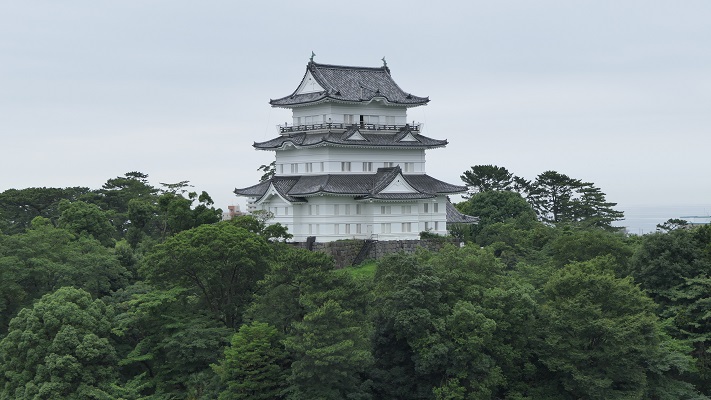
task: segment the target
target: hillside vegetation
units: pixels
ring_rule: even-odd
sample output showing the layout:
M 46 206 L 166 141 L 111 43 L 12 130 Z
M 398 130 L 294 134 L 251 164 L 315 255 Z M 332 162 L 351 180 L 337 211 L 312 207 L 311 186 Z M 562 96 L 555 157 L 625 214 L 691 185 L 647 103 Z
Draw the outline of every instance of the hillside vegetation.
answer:
M 711 226 L 690 228 L 678 221 L 661 226 L 658 233 L 630 237 L 609 224 L 622 217 L 596 186 L 550 171 L 527 183 L 496 166 L 462 176 L 473 189 L 467 200 L 457 205 L 465 213 L 480 216 L 480 224 L 453 230 L 466 244 L 432 253 L 396 254 L 358 267 L 336 270 L 329 256 L 294 248 L 285 242 L 289 232 L 258 215 L 222 221 L 208 194 L 192 192 L 188 181 L 151 187 L 145 174 L 134 172 L 107 181 L 102 188 L 34 188 L 6 190 L 0 198 L 0 399 L 564 399 L 707 399 L 711 392 L 711 277 Z

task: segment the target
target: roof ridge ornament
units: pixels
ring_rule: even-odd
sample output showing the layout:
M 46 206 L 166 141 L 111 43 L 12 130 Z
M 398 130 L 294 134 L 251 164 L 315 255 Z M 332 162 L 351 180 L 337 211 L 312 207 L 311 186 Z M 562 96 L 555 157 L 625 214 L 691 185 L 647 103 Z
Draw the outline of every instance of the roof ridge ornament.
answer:
M 312 63 L 314 62 L 313 60 L 316 55 L 313 51 L 312 52 L 311 56 L 309 60 L 311 60 L 308 62 Z
M 383 67 L 387 68 L 387 63 L 385 57 L 385 55 L 382 59 L 383 63 Z

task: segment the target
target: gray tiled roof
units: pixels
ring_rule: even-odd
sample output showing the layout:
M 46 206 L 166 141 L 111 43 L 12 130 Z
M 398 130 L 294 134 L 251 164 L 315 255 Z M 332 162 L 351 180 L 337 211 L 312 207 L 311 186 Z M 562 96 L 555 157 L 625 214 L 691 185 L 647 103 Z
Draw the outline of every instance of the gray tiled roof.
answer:
M 418 106 L 428 103 L 430 98 L 411 95 L 400 88 L 391 77 L 389 68 L 385 66 L 376 68 L 331 65 L 308 62 L 307 70 L 325 91 L 295 95 L 296 91 L 288 96 L 270 101 L 271 106 L 284 107 L 291 107 L 329 100 L 334 101 L 357 103 L 362 102 L 367 102 L 379 97 L 385 98 L 389 103 L 404 106 Z
M 463 223 L 467 224 L 474 223 L 478 223 L 479 218 L 463 214 L 457 210 L 451 202 L 447 202 L 446 207 L 447 219 L 447 223 Z
M 378 147 L 401 148 L 424 148 L 428 149 L 432 148 L 443 147 L 448 144 L 447 140 L 443 140 L 433 139 L 407 129 L 393 133 L 370 133 L 358 132 L 366 140 L 361 140 L 347 139 L 359 129 L 356 127 L 352 127 L 344 131 L 332 131 L 312 133 L 301 132 L 278 137 L 264 142 L 256 142 L 252 145 L 259 150 L 273 150 L 278 149 L 288 143 L 298 147 L 307 147 L 324 146 L 328 145 L 342 147 Z M 415 141 L 401 140 L 409 133 L 417 140 Z
M 306 197 L 322 194 L 341 196 L 351 196 L 358 200 L 372 199 L 377 200 L 399 200 L 431 198 L 436 195 L 462 193 L 468 189 L 464 186 L 452 185 L 426 175 L 402 175 L 405 181 L 417 191 L 416 193 L 379 193 L 384 189 L 402 172 L 399 166 L 389 168 L 379 168 L 375 174 L 336 174 L 277 177 L 250 187 L 242 189 L 235 189 L 234 193 L 238 195 L 261 198 L 267 192 L 272 182 L 278 192 L 289 201 L 304 202 Z

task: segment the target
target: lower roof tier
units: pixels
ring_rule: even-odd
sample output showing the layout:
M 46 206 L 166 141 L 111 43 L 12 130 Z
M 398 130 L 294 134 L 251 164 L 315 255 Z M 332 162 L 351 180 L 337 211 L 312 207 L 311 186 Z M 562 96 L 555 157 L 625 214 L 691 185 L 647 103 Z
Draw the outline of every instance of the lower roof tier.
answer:
M 342 196 L 351 196 L 356 200 L 401 201 L 432 198 L 438 195 L 446 195 L 462 193 L 468 189 L 464 186 L 454 185 L 436 179 L 424 174 L 413 174 L 403 175 L 400 166 L 385 168 L 379 168 L 375 174 L 338 174 L 291 176 L 277 176 L 253 186 L 241 189 L 235 189 L 234 193 L 240 196 L 257 198 L 257 202 L 266 195 L 275 192 L 285 200 L 291 203 L 307 202 L 308 197 L 323 195 Z

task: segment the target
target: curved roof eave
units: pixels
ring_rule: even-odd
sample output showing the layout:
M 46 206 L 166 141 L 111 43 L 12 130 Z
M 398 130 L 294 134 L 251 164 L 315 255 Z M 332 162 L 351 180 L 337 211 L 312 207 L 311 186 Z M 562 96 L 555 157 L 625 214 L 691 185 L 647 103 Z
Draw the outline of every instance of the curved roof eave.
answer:
M 426 106 L 429 102 L 429 98 L 421 102 L 406 103 L 392 102 L 383 97 L 379 97 L 361 100 L 344 100 L 331 96 L 327 95 L 317 99 L 303 102 L 284 104 L 275 104 L 275 102 L 284 99 L 290 98 L 292 96 L 288 96 L 280 99 L 270 100 L 270 105 L 275 108 L 283 108 L 288 109 L 316 105 L 328 102 L 343 104 L 368 104 L 380 100 L 384 106 L 399 107 L 404 107 L 409 108 L 421 106 Z
M 428 146 L 428 145 L 415 146 L 403 145 L 376 145 L 374 144 L 368 145 L 360 143 L 348 144 L 334 143 L 325 141 L 313 144 L 305 145 L 298 145 L 291 141 L 286 141 L 279 146 L 267 147 L 260 147 L 256 143 L 252 145 L 256 150 L 273 151 L 283 150 L 292 147 L 296 149 L 323 147 L 357 148 L 368 149 L 381 149 L 385 148 L 400 149 L 428 150 L 446 147 L 448 143 Z

